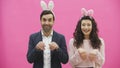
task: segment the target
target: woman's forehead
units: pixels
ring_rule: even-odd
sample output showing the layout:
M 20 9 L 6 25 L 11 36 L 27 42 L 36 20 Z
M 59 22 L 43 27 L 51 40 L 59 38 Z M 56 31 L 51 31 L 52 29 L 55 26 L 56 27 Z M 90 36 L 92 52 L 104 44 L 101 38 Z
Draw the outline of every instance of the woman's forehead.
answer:
M 83 23 L 92 23 L 90 20 L 86 19 L 81 21 Z

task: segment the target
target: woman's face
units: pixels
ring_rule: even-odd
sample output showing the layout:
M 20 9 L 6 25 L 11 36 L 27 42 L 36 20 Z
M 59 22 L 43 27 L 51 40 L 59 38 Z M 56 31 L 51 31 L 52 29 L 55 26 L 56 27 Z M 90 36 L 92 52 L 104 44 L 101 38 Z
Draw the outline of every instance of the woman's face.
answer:
M 89 36 L 92 30 L 92 22 L 89 20 L 82 20 L 81 23 L 81 29 L 84 35 L 85 36 Z

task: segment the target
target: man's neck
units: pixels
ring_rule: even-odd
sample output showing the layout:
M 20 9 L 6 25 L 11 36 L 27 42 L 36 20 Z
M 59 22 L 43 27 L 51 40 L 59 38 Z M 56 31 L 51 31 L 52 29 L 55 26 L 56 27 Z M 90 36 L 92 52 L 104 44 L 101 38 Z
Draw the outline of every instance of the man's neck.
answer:
M 47 37 L 51 34 L 52 30 L 48 31 L 50 32 L 44 32 L 43 30 L 43 34 Z

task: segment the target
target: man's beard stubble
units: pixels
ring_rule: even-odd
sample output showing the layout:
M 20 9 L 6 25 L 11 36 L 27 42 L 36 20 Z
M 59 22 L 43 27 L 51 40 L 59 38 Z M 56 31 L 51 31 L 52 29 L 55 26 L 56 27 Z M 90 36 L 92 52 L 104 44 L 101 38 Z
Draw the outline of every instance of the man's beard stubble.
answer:
M 53 26 L 47 25 L 43 25 L 42 27 L 44 32 L 47 33 L 51 31 L 52 27 Z

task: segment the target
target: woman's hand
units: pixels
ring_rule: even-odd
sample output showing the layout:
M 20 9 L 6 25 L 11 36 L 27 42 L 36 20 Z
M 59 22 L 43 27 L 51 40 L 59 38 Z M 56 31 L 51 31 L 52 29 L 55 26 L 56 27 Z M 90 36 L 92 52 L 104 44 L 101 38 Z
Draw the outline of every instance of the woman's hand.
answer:
M 92 50 L 89 54 L 88 59 L 89 57 L 90 61 L 95 61 L 97 57 L 97 51 L 99 50 L 94 49 L 96 50 Z
M 86 60 L 87 58 L 87 53 L 85 49 L 79 48 L 78 51 L 80 55 L 80 57 L 83 59 L 81 60 Z

